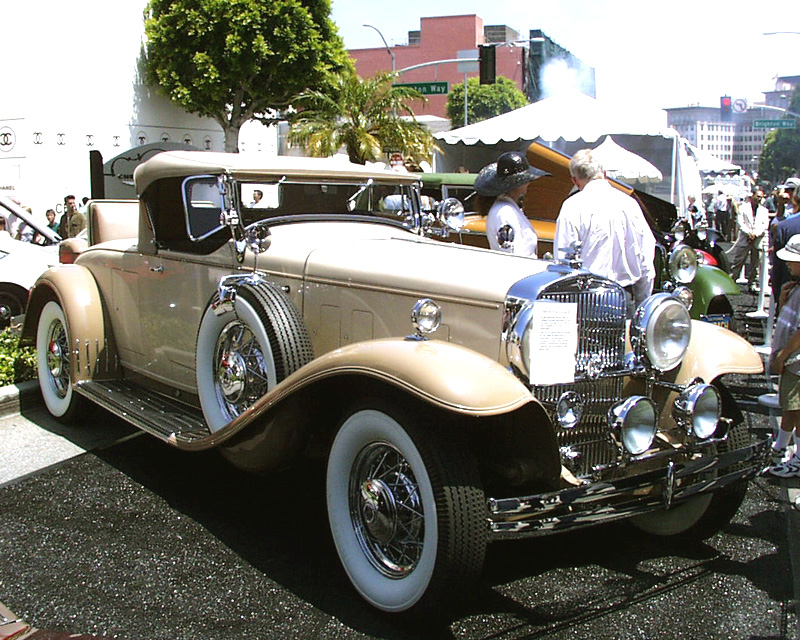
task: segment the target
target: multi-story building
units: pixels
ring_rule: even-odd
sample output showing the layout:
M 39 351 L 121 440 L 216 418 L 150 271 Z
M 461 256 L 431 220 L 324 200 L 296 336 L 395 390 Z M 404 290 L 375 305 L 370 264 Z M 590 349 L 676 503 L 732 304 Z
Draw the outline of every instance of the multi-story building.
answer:
M 693 106 L 666 109 L 668 116 L 668 124 L 675 129 L 692 144 L 701 150 L 708 152 L 721 159 L 737 165 L 750 175 L 755 175 L 758 170 L 758 164 L 767 134 L 773 129 L 763 127 L 763 120 L 782 119 L 782 110 L 788 109 L 793 92 L 800 83 L 800 76 L 785 76 L 776 79 L 775 89 L 764 92 L 765 100 L 761 103 L 749 105 L 733 99 L 729 119 L 725 119 L 720 107 L 709 107 Z
M 449 88 L 479 74 L 477 63 L 470 65 L 451 61 L 461 58 L 477 58 L 479 45 L 495 45 L 496 75 L 509 78 L 525 93 L 531 103 L 547 96 L 547 78 L 557 73 L 569 76 L 574 87 L 595 98 L 596 93 L 594 70 L 546 36 L 541 30 L 530 30 L 527 38 L 505 25 L 484 25 L 482 19 L 476 15 L 421 17 L 419 30 L 409 31 L 407 43 L 381 46 L 373 48 L 348 50 L 355 61 L 357 73 L 362 77 L 369 77 L 378 72 L 399 71 L 399 83 L 417 83 L 446 82 Z M 447 93 L 427 94 L 428 101 L 423 105 L 413 105 L 416 114 L 446 117 Z

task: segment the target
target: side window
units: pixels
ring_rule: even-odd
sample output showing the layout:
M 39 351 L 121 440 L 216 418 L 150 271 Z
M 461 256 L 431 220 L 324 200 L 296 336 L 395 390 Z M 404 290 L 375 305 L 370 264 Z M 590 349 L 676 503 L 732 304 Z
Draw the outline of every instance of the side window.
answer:
M 195 241 L 205 239 L 224 226 L 220 223 L 220 215 L 222 211 L 221 199 L 216 177 L 212 176 L 190 177 L 184 181 L 183 190 L 188 236 Z
M 406 222 L 410 220 L 412 213 L 412 201 L 407 187 L 395 185 L 376 185 L 373 187 L 372 200 L 377 206 L 372 205 L 375 210 L 371 213 L 380 217 Z

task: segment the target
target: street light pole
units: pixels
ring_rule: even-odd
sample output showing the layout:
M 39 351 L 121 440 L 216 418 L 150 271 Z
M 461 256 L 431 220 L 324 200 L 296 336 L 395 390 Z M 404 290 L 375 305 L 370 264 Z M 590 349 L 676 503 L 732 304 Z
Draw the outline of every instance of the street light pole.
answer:
M 396 61 L 395 54 L 389 46 L 381 31 L 376 27 L 372 25 L 368 24 L 363 24 L 362 26 L 370 28 L 376 31 L 380 37 L 383 43 L 391 58 L 392 74 L 395 75 L 396 71 Z

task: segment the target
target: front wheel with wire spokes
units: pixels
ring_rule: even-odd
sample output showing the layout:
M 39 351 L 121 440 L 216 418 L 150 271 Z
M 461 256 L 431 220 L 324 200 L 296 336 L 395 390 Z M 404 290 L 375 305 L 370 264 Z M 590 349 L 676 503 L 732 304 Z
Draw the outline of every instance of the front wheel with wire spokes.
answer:
M 211 431 L 215 432 L 228 424 L 295 370 L 312 359 L 311 345 L 302 317 L 287 296 L 268 283 L 239 285 L 234 303 L 214 308 L 209 306 L 202 319 L 198 333 L 196 356 L 196 371 L 198 392 L 205 419 Z
M 376 608 L 389 612 L 431 613 L 446 602 L 466 597 L 481 569 L 487 542 L 486 503 L 475 461 L 464 446 L 434 430 L 376 409 L 364 409 L 352 413 L 342 424 L 334 440 L 328 459 L 326 490 L 329 521 L 338 555 L 352 583 L 361 596 Z

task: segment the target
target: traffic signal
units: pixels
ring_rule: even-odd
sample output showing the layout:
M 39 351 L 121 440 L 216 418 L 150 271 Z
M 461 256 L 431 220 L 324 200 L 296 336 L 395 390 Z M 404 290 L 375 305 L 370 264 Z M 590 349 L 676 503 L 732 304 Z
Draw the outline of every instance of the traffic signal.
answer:
M 491 45 L 479 45 L 479 68 L 480 84 L 494 84 L 496 79 L 496 47 Z
M 721 121 L 731 121 L 732 117 L 732 100 L 730 96 L 722 96 L 720 99 L 720 115 Z

